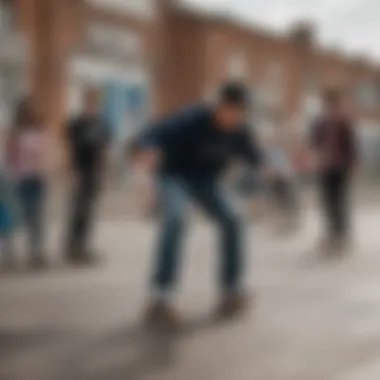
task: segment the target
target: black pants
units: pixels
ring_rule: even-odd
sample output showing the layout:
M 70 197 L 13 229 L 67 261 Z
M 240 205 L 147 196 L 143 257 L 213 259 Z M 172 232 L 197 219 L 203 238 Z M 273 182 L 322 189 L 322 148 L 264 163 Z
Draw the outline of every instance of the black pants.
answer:
M 79 255 L 85 253 L 88 248 L 89 240 L 94 217 L 94 207 L 96 203 L 99 189 L 98 173 L 90 171 L 85 171 L 78 173 L 78 179 L 74 187 L 71 203 L 71 210 L 68 231 L 67 255 L 72 256 Z
M 346 170 L 332 170 L 321 173 L 320 179 L 322 202 L 322 206 L 324 210 L 329 234 L 333 238 L 345 238 L 349 231 L 349 201 L 348 197 L 349 189 L 349 172 Z

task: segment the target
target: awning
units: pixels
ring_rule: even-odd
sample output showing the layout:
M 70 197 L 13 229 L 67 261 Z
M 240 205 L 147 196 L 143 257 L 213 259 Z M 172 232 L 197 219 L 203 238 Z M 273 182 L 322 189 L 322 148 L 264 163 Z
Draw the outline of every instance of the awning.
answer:
M 74 55 L 70 61 L 70 76 L 76 78 L 93 83 L 102 83 L 105 79 L 110 80 L 112 79 L 126 83 L 147 83 L 149 80 L 149 69 L 140 61 L 135 62 L 131 60 L 128 64 L 109 57 L 96 56 L 92 54 L 81 53 Z

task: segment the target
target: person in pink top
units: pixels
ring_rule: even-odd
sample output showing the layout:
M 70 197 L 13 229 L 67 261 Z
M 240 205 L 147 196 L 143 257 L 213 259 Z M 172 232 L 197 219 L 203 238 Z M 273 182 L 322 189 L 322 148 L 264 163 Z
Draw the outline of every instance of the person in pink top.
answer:
M 14 183 L 19 205 L 21 216 L 28 234 L 28 248 L 30 251 L 30 265 L 35 268 L 43 267 L 46 263 L 44 253 L 44 209 L 46 197 L 47 180 L 46 176 L 47 152 L 47 132 L 36 111 L 28 100 L 24 100 L 19 105 L 13 125 L 8 139 L 7 160 L 8 171 Z

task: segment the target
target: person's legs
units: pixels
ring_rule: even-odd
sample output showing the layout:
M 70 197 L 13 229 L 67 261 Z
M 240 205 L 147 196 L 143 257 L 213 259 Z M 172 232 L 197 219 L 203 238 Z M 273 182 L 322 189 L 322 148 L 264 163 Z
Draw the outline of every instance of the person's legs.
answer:
M 78 255 L 80 242 L 82 233 L 83 217 L 83 206 L 86 201 L 84 185 L 84 179 L 80 176 L 74 186 L 72 190 L 72 194 L 69 207 L 70 207 L 70 213 L 68 229 L 68 234 L 66 248 L 66 254 L 68 258 L 72 258 Z
M 334 205 L 335 197 L 335 193 L 334 178 L 333 173 L 329 172 L 321 173 L 320 179 L 321 201 L 322 208 L 325 216 L 325 221 L 326 225 L 325 227 L 326 231 L 326 235 L 325 240 L 331 242 L 331 240 L 334 236 L 336 227 L 335 224 L 335 203 Z
M 205 181 L 206 182 L 195 183 L 190 186 L 191 194 L 201 206 L 216 222 L 220 228 L 221 240 L 221 255 L 220 282 L 223 292 L 228 293 L 240 292 L 242 285 L 243 258 L 242 239 L 242 230 L 240 220 L 233 209 L 222 190 L 216 183 Z
M 336 206 L 335 215 L 336 235 L 338 239 L 344 240 L 348 237 L 349 229 L 349 202 L 348 185 L 349 187 L 348 179 L 348 175 L 345 171 L 341 171 L 336 173 L 335 187 L 336 187 L 335 194 L 335 202 Z
M 42 256 L 44 247 L 44 226 L 43 222 L 44 218 L 45 186 L 43 180 L 39 178 L 35 178 L 25 182 L 24 194 L 25 220 L 29 238 L 29 245 L 31 257 L 36 258 Z
M 16 207 L 18 198 L 17 188 L 10 178 L 2 172 L 0 175 L 0 182 L 2 201 L 0 205 L 0 228 L 1 232 L 0 245 L 0 254 L 2 259 L 2 263 L 6 266 L 12 266 L 15 264 L 14 239 L 14 234 L 18 220 L 18 208 Z
M 84 195 L 84 201 L 82 207 L 82 212 L 80 220 L 81 220 L 79 242 L 79 251 L 84 255 L 91 255 L 91 234 L 93 229 L 95 214 L 95 209 L 97 198 L 98 191 L 96 182 L 90 180 L 86 182 L 83 193 Z
M 72 211 L 69 224 L 69 232 L 67 248 L 67 253 L 68 258 L 77 259 L 85 258 L 88 254 L 88 242 L 91 229 L 93 214 L 93 208 L 96 201 L 97 185 L 96 181 L 91 177 L 82 173 L 78 176 L 78 180 L 73 191 L 72 204 Z
M 153 278 L 153 287 L 158 296 L 164 298 L 168 297 L 174 286 L 177 278 L 181 253 L 181 244 L 183 239 L 185 224 L 186 190 L 184 184 L 178 179 L 170 177 L 160 178 L 158 189 L 159 200 L 162 211 L 161 222 L 161 228 L 156 256 L 156 260 Z
M 178 179 L 169 177 L 159 179 L 158 192 L 161 210 L 161 228 L 155 257 L 154 270 L 152 282 L 153 292 L 152 302 L 149 306 L 146 315 L 146 319 L 147 323 L 165 327 L 176 328 L 181 322 L 181 318 L 172 304 L 173 288 L 176 284 L 180 263 L 181 253 L 181 244 L 184 236 L 184 232 L 186 197 L 186 190 L 183 182 Z
M 31 202 L 30 209 L 31 216 L 30 217 L 31 224 L 30 225 L 30 236 L 32 253 L 35 255 L 42 255 L 44 251 L 45 229 L 45 225 L 44 221 L 45 217 L 46 189 L 44 181 L 41 179 L 37 179 L 35 185 L 35 196 L 33 202 Z
M 13 225 L 14 221 L 12 220 L 13 216 L 11 210 L 10 211 L 11 206 L 4 201 L 0 203 L 0 253 L 1 263 L 6 265 L 12 263 L 14 259 L 13 244 Z
M 7 268 L 12 267 L 14 266 L 16 258 L 15 256 L 14 247 L 13 231 L 7 228 L 7 229 L 1 231 L 0 236 L 0 266 L 3 266 Z
M 331 221 L 332 235 L 335 240 L 339 238 L 340 231 L 341 217 L 341 205 L 342 201 L 341 196 L 341 187 L 342 183 L 341 180 L 340 173 L 334 172 L 330 174 L 330 201 L 331 217 Z
M 31 264 L 41 265 L 43 264 L 44 238 L 44 207 L 46 192 L 45 185 L 42 178 L 30 178 L 21 181 L 19 185 L 20 202 L 21 204 L 24 220 L 28 236 L 28 248 L 30 252 L 30 256 Z
M 241 313 L 247 308 L 247 301 L 243 287 L 243 278 L 244 262 L 243 251 L 242 230 L 240 221 L 222 190 L 216 183 L 207 181 L 202 183 L 195 183 L 190 186 L 191 194 L 201 206 L 216 222 L 219 225 L 221 237 L 221 254 L 220 277 L 220 284 L 222 292 L 221 302 L 217 309 L 217 315 L 223 317 L 231 317 Z
M 342 247 L 347 236 L 349 226 L 348 219 L 348 175 L 343 171 L 333 171 L 327 172 L 322 176 L 321 183 L 322 191 L 325 207 L 328 231 L 328 248 L 339 249 Z

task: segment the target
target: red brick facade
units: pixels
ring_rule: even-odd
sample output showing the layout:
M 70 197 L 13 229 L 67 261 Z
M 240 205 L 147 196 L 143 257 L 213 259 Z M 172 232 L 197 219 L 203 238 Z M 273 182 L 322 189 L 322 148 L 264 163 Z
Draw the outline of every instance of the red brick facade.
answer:
M 64 0 L 15 0 L 21 26 L 29 42 L 29 66 L 30 88 L 36 102 L 52 125 L 59 126 L 65 114 L 67 93 L 67 69 L 71 52 L 81 38 L 84 27 L 89 20 L 96 20 L 138 31 L 144 42 L 144 59 L 151 75 L 152 92 L 155 108 L 160 112 L 167 112 L 183 104 L 202 97 L 228 75 L 231 57 L 238 56 L 244 63 L 244 80 L 254 88 L 268 90 L 270 67 L 279 68 L 280 84 L 278 105 L 289 118 L 300 112 L 306 91 L 316 92 L 328 85 L 339 85 L 346 90 L 350 109 L 359 118 L 379 121 L 379 107 L 358 105 L 356 93 L 358 83 L 370 83 L 377 91 L 380 71 L 376 66 L 368 62 L 355 60 L 338 53 L 323 51 L 315 46 L 312 37 L 298 33 L 293 36 L 278 36 L 242 25 L 226 19 L 214 18 L 173 6 L 171 1 L 157 0 L 155 16 L 145 21 L 115 12 L 105 12 L 90 6 L 84 1 Z

